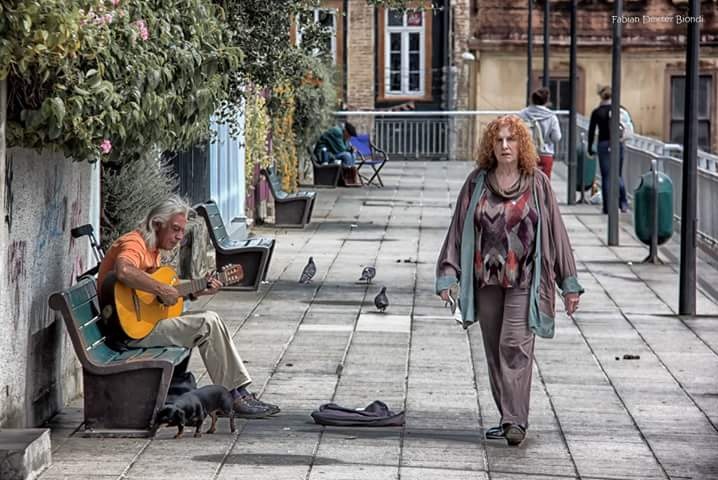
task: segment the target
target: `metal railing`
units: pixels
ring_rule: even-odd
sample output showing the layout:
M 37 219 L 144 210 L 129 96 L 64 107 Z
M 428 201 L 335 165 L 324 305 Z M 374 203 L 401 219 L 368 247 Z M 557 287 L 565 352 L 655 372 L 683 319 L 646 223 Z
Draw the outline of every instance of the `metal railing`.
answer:
M 630 197 L 641 181 L 641 176 L 651 170 L 651 164 L 654 159 L 657 163 L 658 170 L 666 174 L 671 180 L 673 184 L 673 203 L 674 219 L 680 223 L 682 195 L 682 145 L 666 143 L 656 139 L 639 135 L 635 135 L 626 141 L 624 155 L 623 176 L 627 193 Z M 715 211 L 718 204 L 718 156 L 699 150 L 698 157 L 697 203 L 698 237 L 711 246 L 718 246 L 718 216 Z M 577 120 L 580 141 L 585 145 L 588 126 L 588 120 L 580 116 Z M 600 176 L 600 169 L 597 167 L 597 175 Z
M 376 145 L 387 151 L 390 159 L 409 160 L 474 160 L 475 149 L 486 124 L 498 116 L 517 112 L 492 110 L 488 111 L 441 111 L 419 112 L 368 111 L 336 112 L 337 120 L 350 120 L 359 131 L 368 133 Z M 680 221 L 682 177 L 682 146 L 635 134 L 626 144 L 623 175 L 629 197 L 639 183 L 641 175 L 650 171 L 651 161 L 656 160 L 660 170 L 672 179 L 674 192 L 673 201 L 676 220 Z M 715 209 L 718 204 L 718 156 L 700 151 L 698 155 L 698 203 L 697 208 L 699 237 L 713 245 L 718 245 L 718 216 Z M 556 149 L 556 160 L 566 162 L 568 155 L 568 111 L 557 111 L 562 132 L 562 138 Z M 579 115 L 577 122 L 579 137 L 576 141 L 585 144 L 587 140 L 588 119 Z
M 347 120 L 354 124 L 360 132 L 369 134 L 375 144 L 385 150 L 391 158 L 403 160 L 470 160 L 474 158 L 476 146 L 485 125 L 498 116 L 518 112 L 503 110 L 486 110 L 482 111 L 411 111 L 407 112 L 383 111 L 358 111 L 336 112 L 337 121 Z M 557 156 L 559 160 L 566 160 L 568 140 L 565 134 L 557 148 Z M 562 131 L 566 131 L 568 111 L 558 111 Z

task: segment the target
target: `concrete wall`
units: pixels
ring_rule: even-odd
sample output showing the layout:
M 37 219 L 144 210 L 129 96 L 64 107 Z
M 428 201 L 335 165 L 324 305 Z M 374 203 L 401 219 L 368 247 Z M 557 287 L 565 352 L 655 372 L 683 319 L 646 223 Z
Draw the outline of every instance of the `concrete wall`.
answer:
M 73 284 L 75 276 L 94 264 L 86 237 L 75 241 L 70 238 L 70 228 L 81 224 L 99 221 L 99 179 L 98 166 L 70 161 L 59 154 L 43 154 L 21 149 L 9 149 L 4 157 L 0 147 L 0 172 L 2 176 L 2 216 L 5 220 L 0 228 L 0 260 L 2 267 L 0 285 L 0 382 L 0 427 L 18 427 L 39 425 L 70 400 L 81 394 L 81 371 L 61 319 L 48 309 L 49 294 Z

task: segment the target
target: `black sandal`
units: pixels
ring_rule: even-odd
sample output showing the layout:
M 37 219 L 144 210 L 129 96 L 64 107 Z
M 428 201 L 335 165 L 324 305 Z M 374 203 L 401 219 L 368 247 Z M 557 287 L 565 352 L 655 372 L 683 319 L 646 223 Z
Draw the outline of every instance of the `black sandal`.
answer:
M 485 438 L 488 440 L 505 440 L 504 429 L 501 425 L 494 427 L 490 428 L 485 431 Z

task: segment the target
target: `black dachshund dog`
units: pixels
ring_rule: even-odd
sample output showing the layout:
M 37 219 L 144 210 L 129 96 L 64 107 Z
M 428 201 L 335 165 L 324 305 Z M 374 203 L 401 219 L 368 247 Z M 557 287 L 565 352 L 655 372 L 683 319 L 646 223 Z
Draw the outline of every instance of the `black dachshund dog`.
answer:
M 174 438 L 181 438 L 185 426 L 196 426 L 195 437 L 201 437 L 200 429 L 208 414 L 212 420 L 211 425 L 206 433 L 215 433 L 218 414 L 229 416 L 231 432 L 235 432 L 233 401 L 232 395 L 225 387 L 218 385 L 210 385 L 181 394 L 172 404 L 165 405 L 157 415 L 157 425 L 177 426 L 178 431 Z

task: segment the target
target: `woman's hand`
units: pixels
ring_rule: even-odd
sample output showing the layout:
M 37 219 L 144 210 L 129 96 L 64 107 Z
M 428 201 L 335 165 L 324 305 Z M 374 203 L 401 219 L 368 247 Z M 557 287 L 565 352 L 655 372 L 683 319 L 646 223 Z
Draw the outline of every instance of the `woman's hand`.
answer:
M 449 290 L 447 289 L 440 291 L 440 295 L 441 299 L 445 302 L 448 302 L 449 300 Z
M 567 293 L 564 297 L 564 301 L 565 309 L 568 316 L 573 315 L 577 309 L 580 299 L 580 295 L 577 293 Z

